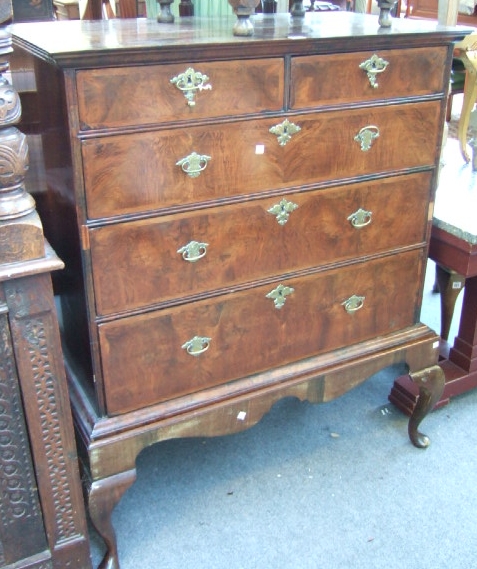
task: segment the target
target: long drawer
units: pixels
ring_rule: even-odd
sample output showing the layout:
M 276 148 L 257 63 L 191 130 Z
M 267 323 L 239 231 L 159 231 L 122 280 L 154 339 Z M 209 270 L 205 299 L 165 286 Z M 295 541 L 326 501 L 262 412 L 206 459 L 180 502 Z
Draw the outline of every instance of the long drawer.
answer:
M 143 125 L 233 115 L 240 115 L 281 110 L 284 104 L 284 61 L 278 57 L 248 61 L 204 62 L 191 65 L 179 64 L 84 70 L 77 73 L 78 107 L 81 130 L 113 128 Z M 190 102 L 186 96 L 187 92 L 191 94 Z
M 386 172 L 417 167 L 434 166 L 436 146 L 439 142 L 440 100 L 419 103 L 383 106 L 375 108 L 284 116 L 272 118 L 194 127 L 96 138 L 84 140 L 82 146 L 87 215 L 91 219 L 177 207 L 185 208 L 190 204 L 230 198 L 280 188 L 293 187 L 381 172 Z
M 447 87 L 443 84 L 440 70 L 445 66 L 447 55 L 447 48 L 427 48 L 407 50 L 385 50 L 381 51 L 323 55 L 312 55 L 292 58 L 291 71 L 291 108 L 298 109 L 312 108 L 327 105 L 333 105 L 374 100 L 382 98 L 408 97 L 410 93 L 414 96 L 420 96 L 447 92 Z
M 425 172 L 331 189 L 282 196 L 176 215 L 104 226 L 90 230 L 92 268 L 97 315 L 106 315 L 212 291 L 279 274 L 399 248 L 426 241 L 427 213 L 421 206 L 428 198 L 432 172 Z
M 280 366 L 301 359 L 402 329 L 413 324 L 416 318 L 415 308 L 419 293 L 424 250 L 416 250 L 305 277 L 287 279 L 273 284 L 165 310 L 157 311 L 101 324 L 99 330 L 103 377 L 108 414 L 119 414 Z

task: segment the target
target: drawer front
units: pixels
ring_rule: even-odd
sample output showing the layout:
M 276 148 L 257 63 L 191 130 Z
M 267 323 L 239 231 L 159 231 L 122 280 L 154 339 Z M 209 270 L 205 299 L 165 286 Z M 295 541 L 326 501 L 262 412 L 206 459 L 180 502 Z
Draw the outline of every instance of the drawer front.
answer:
M 78 107 L 81 130 L 129 127 L 167 122 L 185 121 L 231 115 L 242 115 L 281 110 L 284 103 L 284 64 L 281 58 L 248 61 L 231 61 L 210 63 L 176 64 L 157 66 L 127 67 L 79 71 L 77 75 Z M 185 83 L 172 82 L 177 78 L 182 79 L 184 73 Z M 193 93 L 193 99 L 188 100 L 185 93 Z M 195 74 L 186 73 L 191 68 Z M 190 87 L 202 85 L 196 89 Z M 186 88 L 181 90 L 177 85 Z
M 410 326 L 415 322 L 424 254 L 422 249 L 305 277 L 287 280 L 166 310 L 162 310 L 99 325 L 99 332 L 103 374 L 108 414 L 119 414 L 227 382 L 308 357 L 366 340 Z M 292 289 L 277 290 L 279 284 Z M 353 302 L 352 296 L 364 297 Z
M 426 95 L 446 92 L 447 86 L 443 84 L 443 71 L 446 65 L 447 51 L 446 47 L 436 48 L 432 47 L 408 50 L 396 50 L 342 54 L 306 56 L 293 58 L 291 66 L 291 107 L 295 109 L 313 108 L 325 105 L 333 105 L 382 99 Z M 374 69 L 380 71 L 373 74 Z M 367 69 L 371 72 L 369 78 Z
M 87 210 L 88 218 L 93 219 L 174 207 L 266 191 L 271 189 L 293 187 L 381 172 L 387 172 L 414 167 L 433 166 L 439 137 L 440 101 L 385 106 L 373 109 L 358 109 L 345 113 L 338 111 L 293 116 L 288 119 L 300 129 L 283 145 L 279 144 L 280 136 L 269 131 L 283 125 L 284 117 L 204 126 L 91 139 L 82 142 Z M 366 136 L 372 139 L 367 147 Z M 365 142 L 358 142 L 357 135 Z
M 169 301 L 176 298 L 195 295 L 289 272 L 424 242 L 427 223 L 427 204 L 432 173 L 426 172 L 338 188 L 283 196 L 177 215 L 106 226 L 90 230 L 92 268 L 97 314 L 105 315 Z

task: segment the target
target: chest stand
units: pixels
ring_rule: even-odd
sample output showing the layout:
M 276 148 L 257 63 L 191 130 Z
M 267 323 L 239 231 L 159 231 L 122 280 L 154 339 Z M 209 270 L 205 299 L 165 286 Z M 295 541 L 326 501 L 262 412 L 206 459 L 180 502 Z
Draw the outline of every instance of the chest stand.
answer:
M 419 392 L 418 401 L 408 422 L 408 433 L 411 441 L 418 449 L 429 446 L 429 438 L 418 430 L 421 422 L 439 399 L 444 387 L 444 375 L 438 364 L 422 368 L 423 362 L 431 361 L 436 353 L 436 337 L 431 331 L 426 338 L 422 338 L 414 345 L 392 347 L 379 355 L 366 361 L 348 361 L 319 369 L 315 360 L 308 369 L 290 369 L 298 374 L 286 384 L 242 395 L 199 408 L 192 408 L 180 415 L 158 418 L 139 427 L 134 416 L 129 419 L 137 424 L 134 429 L 117 433 L 115 426 L 117 419 L 102 419 L 95 416 L 84 394 L 80 390 L 77 383 L 73 381 L 71 395 L 78 428 L 81 435 L 80 450 L 83 454 L 83 466 L 87 489 L 89 511 L 92 522 L 106 545 L 106 553 L 98 569 L 120 569 L 115 531 L 111 520 L 112 512 L 126 491 L 136 480 L 135 460 L 141 451 L 152 444 L 174 438 L 219 436 L 240 432 L 257 424 L 276 402 L 285 397 L 295 397 L 302 401 L 321 403 L 335 399 L 385 367 L 405 361 L 411 370 L 410 377 Z

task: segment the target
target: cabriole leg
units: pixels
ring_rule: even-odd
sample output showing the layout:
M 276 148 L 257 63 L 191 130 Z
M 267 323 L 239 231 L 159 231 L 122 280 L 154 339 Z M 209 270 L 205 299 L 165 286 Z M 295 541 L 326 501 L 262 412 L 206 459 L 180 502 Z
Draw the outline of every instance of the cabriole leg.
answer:
M 107 546 L 107 551 L 98 569 L 120 569 L 117 548 L 117 543 L 115 531 L 112 524 L 111 518 L 114 507 L 116 506 L 125 492 L 134 482 L 136 478 L 136 469 L 133 469 L 93 482 L 89 491 L 88 501 L 90 515 L 92 523 Z
M 440 398 L 444 389 L 445 381 L 445 376 L 443 370 L 437 365 L 419 371 L 410 374 L 411 379 L 419 386 L 419 397 L 408 424 L 408 432 L 412 443 L 419 448 L 426 448 L 430 443 L 429 438 L 417 430 L 423 419 L 433 408 Z

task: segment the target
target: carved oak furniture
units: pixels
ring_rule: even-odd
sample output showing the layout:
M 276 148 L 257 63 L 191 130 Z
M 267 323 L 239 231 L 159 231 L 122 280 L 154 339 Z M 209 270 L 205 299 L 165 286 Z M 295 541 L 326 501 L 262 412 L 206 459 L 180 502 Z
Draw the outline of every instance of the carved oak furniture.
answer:
M 21 118 L 20 98 L 10 81 L 8 56 L 11 51 L 11 36 L 5 27 L 0 30 L 0 344 L 0 567 L 42 569 L 91 569 L 85 511 L 79 475 L 75 441 L 50 273 L 64 267 L 45 240 L 33 198 L 26 190 L 24 182 L 28 164 L 28 149 L 25 135 L 14 126 Z M 11 3 L 0 2 L 0 22 L 10 18 Z
M 33 55 L 41 112 L 48 193 L 39 203 L 49 238 L 67 264 L 63 279 L 57 285 L 63 307 L 65 354 L 72 404 L 87 474 L 90 515 L 108 547 L 102 567 L 120 567 L 110 513 L 136 477 L 135 458 L 144 447 L 169 438 L 234 433 L 256 424 L 277 400 L 288 395 L 318 403 L 335 398 L 386 366 L 405 361 L 422 394 L 408 431 L 416 447 L 429 444 L 417 427 L 439 396 L 445 379 L 438 365 L 438 335 L 418 321 L 453 43 L 465 33 L 423 22 L 398 20 L 383 34 L 376 17 L 331 11 L 298 19 L 285 14 L 253 16 L 254 36 L 240 39 L 232 35 L 234 18 L 185 19 L 166 27 L 149 20 L 75 21 L 13 26 L 16 47 Z
M 0 380 L 1 394 L 0 480 L 2 491 L 0 502 L 1 518 L 0 567 L 24 567 L 39 569 L 91 569 L 91 564 L 85 512 L 79 475 L 75 441 L 51 282 L 50 271 L 60 269 L 63 265 L 47 244 L 42 258 L 0 265 Z

